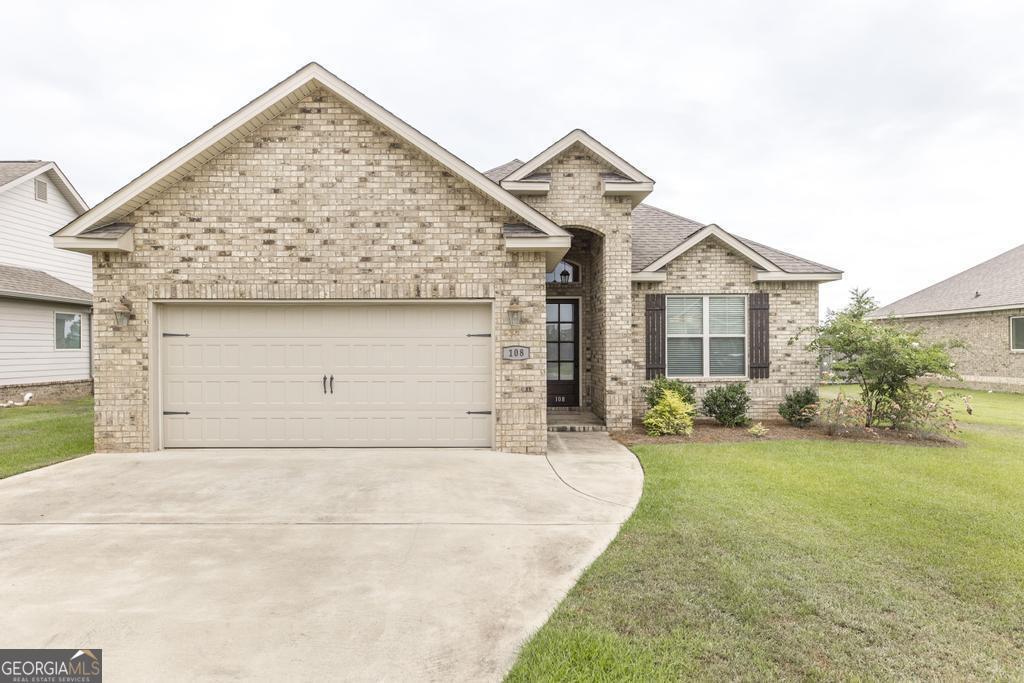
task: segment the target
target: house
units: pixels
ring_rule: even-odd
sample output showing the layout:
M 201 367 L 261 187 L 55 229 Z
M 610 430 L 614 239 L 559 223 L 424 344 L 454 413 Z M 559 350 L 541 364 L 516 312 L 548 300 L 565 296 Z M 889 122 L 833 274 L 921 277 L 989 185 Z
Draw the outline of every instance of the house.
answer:
M 583 131 L 573 131 L 526 162 L 514 161 L 483 174 L 316 63 L 307 65 L 132 181 L 55 234 L 58 247 L 94 255 L 96 440 L 101 451 L 216 446 L 472 446 L 526 453 L 544 453 L 548 408 L 590 410 L 610 430 L 626 430 L 642 412 L 640 384 L 664 372 L 705 387 L 730 380 L 747 383 L 759 415 L 773 414 L 785 391 L 817 382 L 816 357 L 802 344 L 786 344 L 798 329 L 817 322 L 819 283 L 842 277 L 838 271 L 642 203 L 654 188 L 654 180 Z
M 933 341 L 958 340 L 965 342 L 965 347 L 952 349 L 951 353 L 962 381 L 937 378 L 934 383 L 978 389 L 1024 393 L 1024 243 L 1002 254 L 940 282 L 876 310 L 868 316 L 877 320 L 894 320 L 924 331 L 924 337 Z
M 55 163 L 46 161 L 0 161 L 0 402 L 21 399 L 25 393 L 32 393 L 35 400 L 51 400 L 87 395 L 91 390 L 90 353 L 90 314 L 92 282 L 92 260 L 87 256 L 57 249 L 52 242 L 51 233 L 85 212 L 88 207 Z

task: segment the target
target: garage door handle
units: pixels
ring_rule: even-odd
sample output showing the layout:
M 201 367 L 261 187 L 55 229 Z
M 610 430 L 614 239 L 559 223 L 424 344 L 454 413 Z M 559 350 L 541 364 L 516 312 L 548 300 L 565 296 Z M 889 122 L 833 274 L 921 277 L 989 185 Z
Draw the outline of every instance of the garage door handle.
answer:
M 330 392 L 333 396 L 334 375 L 333 377 L 333 373 L 330 377 Z
M 327 390 L 327 375 L 323 375 L 323 392 L 326 396 Z
M 489 411 L 466 411 L 466 414 L 471 415 L 488 415 L 492 414 L 492 411 L 487 410 Z
M 162 411 L 162 414 L 166 416 L 169 415 L 190 415 L 190 412 L 186 411 Z

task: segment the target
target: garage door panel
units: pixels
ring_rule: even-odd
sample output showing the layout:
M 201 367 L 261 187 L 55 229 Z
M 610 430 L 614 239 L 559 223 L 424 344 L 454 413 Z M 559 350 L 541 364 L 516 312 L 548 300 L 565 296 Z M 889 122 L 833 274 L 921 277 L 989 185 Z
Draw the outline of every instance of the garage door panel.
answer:
M 492 425 L 489 415 L 467 415 L 467 411 L 489 411 L 493 398 L 491 374 L 492 350 L 490 338 L 466 336 L 490 331 L 491 307 L 483 304 L 262 305 L 169 305 L 161 311 L 162 330 L 190 336 L 162 338 L 161 354 L 163 410 L 190 412 L 186 415 L 163 416 L 163 441 L 167 447 L 249 446 L 490 446 Z M 324 391 L 323 376 L 334 376 L 333 393 Z

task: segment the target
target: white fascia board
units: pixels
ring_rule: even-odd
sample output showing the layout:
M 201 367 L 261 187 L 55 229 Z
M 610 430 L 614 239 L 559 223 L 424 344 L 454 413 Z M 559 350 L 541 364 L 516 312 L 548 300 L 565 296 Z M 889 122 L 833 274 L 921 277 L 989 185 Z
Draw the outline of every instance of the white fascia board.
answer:
M 0 291 L 0 298 L 6 298 L 22 300 L 53 302 L 76 305 L 88 308 L 92 306 L 92 301 L 75 298 L 44 295 L 29 293 L 24 293 L 11 290 Z
M 776 271 L 765 271 L 759 272 L 755 275 L 755 281 L 769 282 L 772 281 L 836 281 L 842 279 L 844 273 L 792 273 Z
M 28 180 L 47 173 L 51 180 L 55 183 L 62 194 L 79 216 L 88 211 L 88 206 L 59 168 L 53 161 L 41 167 L 12 180 L 0 187 L 0 194 Z
M 664 282 L 667 278 L 667 272 L 646 272 L 642 271 L 640 272 L 632 273 L 631 278 L 632 282 Z
M 960 309 L 900 314 L 892 314 L 878 315 L 868 314 L 865 318 L 873 320 L 885 320 L 891 318 L 914 318 L 940 316 L 960 315 L 974 313 L 995 312 L 1007 310 L 1013 310 L 1024 309 L 1024 301 L 1023 303 L 991 307 Z
M 0 193 L 4 192 L 28 180 L 46 172 L 54 168 L 54 164 L 50 162 L 32 171 L 18 177 L 0 186 Z
M 300 88 L 312 84 L 324 87 L 463 179 L 482 193 L 504 206 L 527 222 L 548 235 L 560 236 L 569 234 L 542 214 L 495 183 L 429 138 L 318 64 L 310 63 L 148 170 L 59 231 L 55 235 L 74 236 L 91 227 L 116 219 L 119 208 L 234 132 Z
M 715 237 L 759 267 L 771 272 L 782 272 L 779 267 L 715 224 L 709 224 L 699 230 L 689 238 L 645 268 L 644 272 L 658 271 L 666 265 L 708 238 Z
M 113 239 L 91 238 L 87 236 L 62 236 L 58 235 L 53 237 L 54 246 L 59 249 L 83 253 L 110 252 L 120 252 L 131 253 L 134 249 L 133 231 L 129 231 Z
M 542 252 L 545 254 L 546 266 L 548 270 L 555 267 L 568 251 L 571 245 L 571 236 L 530 237 L 509 237 L 505 238 L 506 251 Z
M 500 184 L 502 188 L 517 195 L 522 195 L 526 194 L 533 195 L 546 194 L 550 189 L 550 181 L 511 181 L 503 180 Z
M 607 164 L 618 172 L 636 182 L 649 182 L 653 185 L 653 180 L 645 174 L 584 131 L 580 129 L 575 129 L 537 155 L 506 177 L 505 181 L 520 181 L 536 171 L 547 162 L 556 157 L 574 144 L 581 143 L 598 156 Z

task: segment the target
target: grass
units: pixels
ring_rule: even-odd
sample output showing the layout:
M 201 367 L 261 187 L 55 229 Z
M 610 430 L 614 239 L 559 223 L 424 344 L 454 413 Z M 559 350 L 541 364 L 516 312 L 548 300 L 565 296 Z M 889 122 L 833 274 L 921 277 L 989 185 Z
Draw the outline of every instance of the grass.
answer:
M 0 409 L 0 479 L 93 452 L 93 405 L 91 397 L 52 405 L 32 405 L 24 407 Z
M 974 415 L 965 419 L 964 448 L 823 441 L 635 446 L 646 475 L 643 499 L 610 548 L 590 567 L 544 627 L 527 643 L 509 677 L 511 681 L 734 679 L 1024 679 L 1024 396 L 972 392 Z

